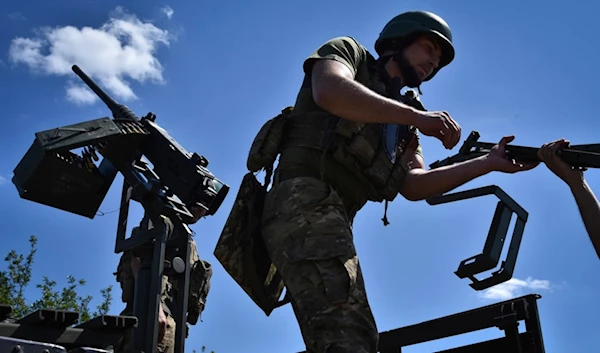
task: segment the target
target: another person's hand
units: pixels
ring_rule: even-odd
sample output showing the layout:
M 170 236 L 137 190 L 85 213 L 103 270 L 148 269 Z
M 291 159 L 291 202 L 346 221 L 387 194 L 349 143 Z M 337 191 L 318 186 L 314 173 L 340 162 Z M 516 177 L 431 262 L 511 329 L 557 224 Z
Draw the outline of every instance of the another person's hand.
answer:
M 202 217 L 206 214 L 206 210 L 204 208 L 197 206 L 193 206 L 190 211 L 193 217 L 191 221 L 189 222 L 186 223 L 188 224 L 194 224 Z
M 506 173 L 513 173 L 530 170 L 539 165 L 539 162 L 534 162 L 524 163 L 513 160 L 507 158 L 505 150 L 507 144 L 514 140 L 515 136 L 504 136 L 490 151 L 487 156 L 486 159 L 489 166 L 492 171 L 498 171 Z
M 556 152 L 561 148 L 565 148 L 569 146 L 569 141 L 564 139 L 560 139 L 544 144 L 538 151 L 538 156 L 554 174 L 561 178 L 564 182 L 570 186 L 581 183 L 583 179 L 583 175 L 582 171 L 575 169 L 560 159 Z
M 165 335 L 167 327 L 167 318 L 164 311 L 162 306 L 162 302 L 159 302 L 159 308 L 158 323 L 159 323 L 158 330 L 158 339 L 157 344 L 161 342 L 163 339 Z
M 432 111 L 428 112 L 420 112 L 419 117 L 415 123 L 415 126 L 423 135 L 435 137 L 441 141 L 446 149 L 451 149 L 460 141 L 461 135 L 461 127 L 450 115 L 450 114 L 444 111 Z

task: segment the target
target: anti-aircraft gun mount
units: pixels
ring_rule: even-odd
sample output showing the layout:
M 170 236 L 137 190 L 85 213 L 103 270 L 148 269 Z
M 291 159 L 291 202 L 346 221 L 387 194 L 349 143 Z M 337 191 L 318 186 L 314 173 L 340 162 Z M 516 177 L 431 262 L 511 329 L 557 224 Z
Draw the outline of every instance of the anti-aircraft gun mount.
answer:
M 188 152 L 155 122 L 157 115 L 150 113 L 140 119 L 127 107 L 117 103 L 92 81 L 76 64 L 72 69 L 111 110 L 114 119 L 106 117 L 39 132 L 30 148 L 14 170 L 13 182 L 21 198 L 93 219 L 118 173 L 124 177 L 115 248 L 115 254 L 134 249 L 142 262 L 137 277 L 133 312 L 139 323 L 133 330 L 133 348 L 135 352 L 154 352 L 157 340 L 159 300 L 163 270 L 169 270 L 171 275 L 179 276 L 175 307 L 172 311 L 176 322 L 175 353 L 183 353 L 186 330 L 190 268 L 189 267 L 191 231 L 187 225 L 193 218 L 192 208 L 203 210 L 205 216 L 215 215 L 230 189 L 207 169 L 209 161 L 199 154 Z M 139 202 L 145 210 L 143 222 L 152 221 L 153 229 L 125 238 L 130 199 Z M 162 217 L 167 216 L 173 224 L 173 236 L 167 240 L 167 226 Z M 172 257 L 165 261 L 166 248 Z M 81 155 L 72 151 L 83 147 Z M 0 335 L 10 336 L 8 331 L 0 331 Z M 146 158 L 153 166 L 143 161 L 142 157 Z
M 473 282 L 469 285 L 476 290 L 482 290 L 506 281 L 512 278 L 513 273 L 528 214 L 520 205 L 498 186 L 492 185 L 479 188 L 432 197 L 426 200 L 431 205 L 435 205 L 494 194 L 500 199 L 497 206 L 482 253 L 462 261 L 455 273 L 459 278 L 469 278 Z M 576 145 L 558 150 L 557 155 L 564 161 L 573 167 L 583 170 L 590 168 L 600 168 L 600 144 L 589 144 L 585 145 Z M 433 169 L 472 159 L 489 153 L 496 143 L 478 142 L 480 135 L 477 131 L 472 131 L 465 141 L 456 155 L 432 163 L 429 168 Z M 537 152 L 540 148 L 509 145 L 504 149 L 508 158 L 521 162 L 540 162 Z M 479 280 L 474 276 L 497 267 L 512 217 L 512 213 L 516 213 L 517 217 L 506 259 L 501 264 L 500 269 L 493 272 L 491 276 L 483 280 Z

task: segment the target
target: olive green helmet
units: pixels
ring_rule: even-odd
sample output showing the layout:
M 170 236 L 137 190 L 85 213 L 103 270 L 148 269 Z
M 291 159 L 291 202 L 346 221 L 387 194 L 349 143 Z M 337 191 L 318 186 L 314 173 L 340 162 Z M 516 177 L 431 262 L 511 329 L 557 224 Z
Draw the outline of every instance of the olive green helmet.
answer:
M 455 51 L 452 42 L 452 33 L 450 28 L 446 22 L 440 17 L 434 13 L 423 11 L 411 11 L 400 14 L 389 21 L 382 30 L 375 44 L 375 50 L 380 56 L 388 49 L 392 48 L 394 42 L 412 35 L 421 34 L 426 34 L 433 35 L 441 47 L 442 51 L 442 55 L 439 65 L 425 81 L 427 81 L 434 77 L 440 69 L 449 64 L 454 59 Z

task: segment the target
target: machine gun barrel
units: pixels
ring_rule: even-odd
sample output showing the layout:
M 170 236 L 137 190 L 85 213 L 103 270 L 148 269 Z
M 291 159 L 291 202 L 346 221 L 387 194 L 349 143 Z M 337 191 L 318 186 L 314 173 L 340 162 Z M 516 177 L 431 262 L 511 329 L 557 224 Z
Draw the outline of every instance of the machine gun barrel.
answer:
M 72 69 L 82 80 L 105 104 L 111 111 L 114 119 L 119 120 L 129 120 L 138 121 L 140 120 L 127 106 L 120 104 L 115 101 L 105 92 L 88 76 L 76 65 L 72 65 Z

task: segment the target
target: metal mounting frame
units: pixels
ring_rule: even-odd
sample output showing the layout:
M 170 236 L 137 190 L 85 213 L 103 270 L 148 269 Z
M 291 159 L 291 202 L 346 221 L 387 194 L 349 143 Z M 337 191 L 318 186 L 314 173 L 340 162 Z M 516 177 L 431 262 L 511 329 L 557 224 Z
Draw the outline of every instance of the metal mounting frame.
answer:
M 138 318 L 131 316 L 122 316 L 102 315 L 82 323 L 77 324 L 81 315 L 77 312 L 58 310 L 43 309 L 35 311 L 18 320 L 12 320 L 12 306 L 0 304 L 0 344 L 4 337 L 27 340 L 59 345 L 69 349 L 88 347 L 103 349 L 110 346 L 115 346 L 127 330 L 138 326 Z
M 537 294 L 529 294 L 524 296 L 431 320 L 379 333 L 378 353 L 402 353 L 402 348 L 431 341 L 469 333 L 490 328 L 497 328 L 504 333 L 503 337 L 477 343 L 436 352 L 434 353 L 478 353 L 482 352 L 491 353 L 545 353 L 543 338 L 537 302 L 542 297 Z M 525 331 L 520 333 L 518 329 L 520 321 L 524 321 Z
M 441 351 L 434 353 L 473 353 L 477 352 L 498 353 L 545 353 L 543 338 L 537 303 L 541 296 L 537 294 L 530 294 L 524 296 L 463 312 L 409 326 L 380 333 L 378 352 L 383 353 L 401 353 L 403 347 L 495 327 L 504 331 L 504 337 Z M 518 333 L 519 321 L 525 321 L 525 332 Z
M 431 205 L 436 205 L 489 195 L 494 195 L 501 200 L 497 203 L 495 213 L 482 252 L 479 254 L 463 260 L 455 273 L 461 279 L 468 278 L 473 282 L 469 285 L 476 290 L 482 290 L 509 280 L 512 278 L 524 230 L 528 217 L 528 212 L 498 186 L 492 185 L 430 198 L 425 201 Z M 517 217 L 506 259 L 501 264 L 500 268 L 492 273 L 490 277 L 480 280 L 474 276 L 492 269 L 500 262 L 500 258 L 512 217 L 513 212 Z

